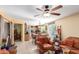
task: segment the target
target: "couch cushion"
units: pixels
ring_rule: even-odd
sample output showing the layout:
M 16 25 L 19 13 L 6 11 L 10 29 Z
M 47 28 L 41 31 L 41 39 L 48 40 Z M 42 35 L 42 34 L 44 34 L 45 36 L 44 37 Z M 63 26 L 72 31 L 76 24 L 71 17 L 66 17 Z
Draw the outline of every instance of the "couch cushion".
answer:
M 73 49 L 75 48 L 64 45 L 60 45 L 61 48 L 66 49 L 64 48 Z
M 66 45 L 72 47 L 73 47 L 74 41 L 71 39 L 67 40 L 66 41 Z
M 17 52 L 17 50 L 15 49 L 10 49 L 9 52 L 11 54 L 16 54 Z
M 63 45 L 66 45 L 72 47 L 74 43 L 74 41 L 73 40 L 69 38 L 68 40 L 68 38 L 64 40 L 60 43 Z
M 39 38 L 36 40 L 41 42 L 42 45 L 44 43 L 44 39 L 43 38 Z
M 49 39 L 46 37 L 38 37 L 37 40 L 38 41 L 42 42 L 40 43 L 42 44 L 49 43 Z
M 64 39 L 65 43 L 65 45 L 72 47 L 74 46 L 74 39 L 77 37 L 66 37 L 68 38 Z
M 79 39 L 75 39 L 74 42 L 74 46 L 72 47 L 79 49 Z
M 48 49 L 52 47 L 53 46 L 49 44 L 45 44 L 42 46 L 46 49 Z
M 2 49 L 2 51 L 0 48 L 0 54 L 9 54 L 9 50 L 8 52 L 6 49 Z
M 79 54 L 79 50 L 74 49 L 73 51 L 72 49 L 70 53 L 77 54 Z

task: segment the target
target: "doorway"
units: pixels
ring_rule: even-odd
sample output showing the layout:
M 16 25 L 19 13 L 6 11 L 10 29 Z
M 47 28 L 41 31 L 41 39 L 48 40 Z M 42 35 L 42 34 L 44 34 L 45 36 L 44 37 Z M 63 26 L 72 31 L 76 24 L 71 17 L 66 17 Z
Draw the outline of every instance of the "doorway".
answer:
M 21 41 L 22 33 L 22 25 L 20 24 L 14 24 L 14 41 Z

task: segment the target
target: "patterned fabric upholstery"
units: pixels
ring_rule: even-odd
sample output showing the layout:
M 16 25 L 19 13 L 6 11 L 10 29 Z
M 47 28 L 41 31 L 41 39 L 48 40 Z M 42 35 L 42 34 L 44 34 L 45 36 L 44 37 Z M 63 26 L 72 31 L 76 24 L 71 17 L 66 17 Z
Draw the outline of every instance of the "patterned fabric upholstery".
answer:
M 79 52 L 79 38 L 77 37 L 69 37 L 67 38 L 62 41 L 60 46 L 63 48 L 69 48 L 70 49 L 70 53 L 73 53 L 78 54 Z
M 39 36 L 36 40 L 36 43 L 38 47 L 39 51 L 39 53 L 43 53 L 47 51 L 52 49 L 53 48 L 52 44 L 53 43 L 49 41 L 51 40 L 47 37 L 43 36 Z
M 79 49 L 79 39 L 75 39 L 74 42 L 74 46 L 72 47 Z
M 9 54 L 9 51 L 5 50 L 7 49 L 2 49 L 1 51 L 0 49 L 0 54 Z

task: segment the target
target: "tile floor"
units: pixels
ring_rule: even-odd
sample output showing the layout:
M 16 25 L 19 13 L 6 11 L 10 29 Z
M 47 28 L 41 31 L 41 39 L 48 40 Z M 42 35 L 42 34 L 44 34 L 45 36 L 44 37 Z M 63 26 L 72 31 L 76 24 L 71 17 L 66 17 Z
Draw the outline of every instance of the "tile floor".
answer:
M 36 45 L 31 42 L 33 41 L 27 41 L 25 42 L 16 42 L 17 48 L 17 54 L 38 54 L 37 47 Z

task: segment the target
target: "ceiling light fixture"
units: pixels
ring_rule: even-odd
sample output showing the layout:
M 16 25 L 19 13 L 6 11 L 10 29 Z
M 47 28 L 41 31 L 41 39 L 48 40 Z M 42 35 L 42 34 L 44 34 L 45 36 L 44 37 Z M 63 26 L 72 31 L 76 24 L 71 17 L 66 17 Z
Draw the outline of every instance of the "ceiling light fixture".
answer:
M 45 17 L 49 17 L 51 15 L 48 13 L 44 13 L 43 16 Z

